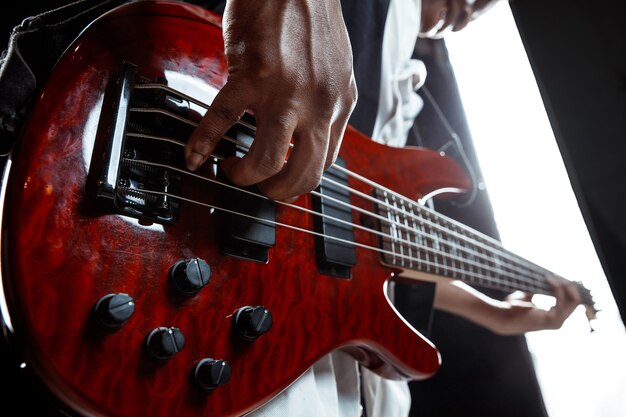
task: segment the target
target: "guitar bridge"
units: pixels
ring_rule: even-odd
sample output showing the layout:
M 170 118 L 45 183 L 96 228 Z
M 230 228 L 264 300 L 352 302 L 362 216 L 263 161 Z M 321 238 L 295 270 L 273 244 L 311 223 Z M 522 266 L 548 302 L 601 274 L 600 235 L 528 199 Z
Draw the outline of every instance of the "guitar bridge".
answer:
M 185 142 L 195 127 L 183 118 L 189 111 L 190 105 L 183 97 L 178 97 L 169 91 L 136 88 L 136 84 L 143 81 L 137 77 L 137 68 L 129 63 L 124 63 L 117 83 L 108 134 L 107 146 L 104 152 L 103 167 L 97 183 L 96 197 L 111 203 L 117 212 L 141 219 L 164 224 L 176 223 L 179 215 L 180 201 L 173 196 L 178 195 L 181 185 L 181 175 L 174 167 L 183 165 L 183 149 L 175 139 Z
M 220 218 L 218 223 L 222 229 L 220 247 L 223 253 L 240 258 L 265 263 L 269 261 L 268 249 L 275 245 L 275 205 L 262 197 L 255 187 L 243 190 L 233 186 L 219 169 L 215 160 L 207 178 L 192 174 L 185 167 L 184 146 L 206 110 L 197 101 L 167 86 L 165 82 L 149 80 L 138 76 L 136 65 L 124 62 L 112 95 L 111 105 L 104 106 L 111 112 L 103 115 L 106 126 L 110 126 L 103 139 L 107 147 L 102 149 L 103 164 L 98 176 L 96 191 L 97 202 L 109 203 L 114 211 L 152 223 L 175 224 L 180 217 L 181 199 L 219 210 Z M 222 141 L 214 150 L 215 158 L 243 156 L 254 139 L 254 117 L 245 113 L 240 122 L 227 131 L 228 140 Z M 201 187 L 214 186 L 212 190 L 192 200 L 182 195 L 183 181 L 188 192 L 194 175 L 198 181 L 207 180 Z

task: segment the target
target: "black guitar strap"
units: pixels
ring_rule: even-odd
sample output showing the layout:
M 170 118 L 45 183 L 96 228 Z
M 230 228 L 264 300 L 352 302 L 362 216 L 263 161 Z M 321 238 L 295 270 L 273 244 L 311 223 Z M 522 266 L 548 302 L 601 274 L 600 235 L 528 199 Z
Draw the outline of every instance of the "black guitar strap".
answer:
M 103 13 L 125 2 L 125 0 L 79 0 L 64 6 L 27 18 L 12 30 L 8 45 L 0 57 L 0 154 L 6 154 L 11 149 L 19 134 L 29 104 L 32 98 L 46 80 L 56 62 L 69 45 L 88 24 Z

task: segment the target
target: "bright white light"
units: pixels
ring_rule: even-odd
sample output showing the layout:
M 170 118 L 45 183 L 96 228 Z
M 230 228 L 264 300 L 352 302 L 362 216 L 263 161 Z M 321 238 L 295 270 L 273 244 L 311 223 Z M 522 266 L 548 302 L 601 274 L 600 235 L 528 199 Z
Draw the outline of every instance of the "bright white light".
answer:
M 622 399 L 626 382 L 626 334 L 616 306 L 578 206 L 550 126 L 540 95 L 508 4 L 500 1 L 494 8 L 461 32 L 447 35 L 446 41 L 487 188 L 494 210 L 497 224 L 504 246 L 516 253 L 569 279 L 583 282 L 592 292 L 601 310 L 594 325 L 597 331 L 591 334 L 582 307 L 574 313 L 560 330 L 529 333 L 527 338 L 550 417 L 626 417 L 626 400 Z

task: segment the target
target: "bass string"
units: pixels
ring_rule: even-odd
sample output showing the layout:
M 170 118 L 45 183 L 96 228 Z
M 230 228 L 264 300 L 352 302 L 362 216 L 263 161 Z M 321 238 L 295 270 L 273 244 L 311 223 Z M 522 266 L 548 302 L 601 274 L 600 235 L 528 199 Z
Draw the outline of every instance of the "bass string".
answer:
M 509 276 L 512 280 L 508 282 L 493 276 L 451 266 L 434 263 L 427 260 L 420 259 L 364 244 L 350 241 L 292 225 L 260 218 L 236 211 L 169 193 L 150 190 L 144 191 L 157 195 L 168 196 L 213 209 L 248 218 L 271 225 L 283 227 L 320 237 L 330 239 L 347 245 L 359 247 L 379 253 L 400 257 L 432 266 L 434 270 L 442 269 L 448 272 L 456 273 L 476 279 L 476 284 L 490 286 L 496 289 L 519 290 L 534 293 L 545 292 L 551 294 L 552 290 L 544 281 L 532 280 L 520 280 L 515 276 L 499 271 L 491 271 L 502 276 Z M 583 303 L 590 306 L 594 303 L 590 292 L 583 287 L 581 283 L 576 283 L 578 292 L 581 296 Z M 275 201 L 286 206 L 305 211 L 315 215 L 324 215 L 321 213 L 288 203 Z M 218 181 L 220 185 L 227 186 L 239 191 L 249 193 L 257 197 L 269 200 L 265 196 L 244 190 Z M 194 174 L 201 179 L 207 180 L 211 179 Z M 480 264 L 480 269 L 489 269 Z M 371 232 L 376 232 L 375 230 L 367 229 Z M 362 226 L 353 224 L 353 226 L 361 227 Z M 177 170 L 178 168 L 170 167 Z
M 315 231 L 290 224 L 272 221 L 215 205 L 195 200 L 171 193 L 152 190 L 141 190 L 145 192 L 156 195 L 166 196 L 209 208 L 251 219 L 260 222 L 275 226 L 284 227 L 292 230 L 309 234 L 316 236 L 333 240 L 347 245 L 359 247 L 368 250 L 379 253 L 411 259 L 406 255 L 399 254 L 362 243 L 354 242 L 330 235 L 326 235 Z M 516 289 L 533 293 L 547 290 L 543 286 L 535 285 L 531 282 L 527 283 L 520 283 L 511 287 L 507 287 L 505 282 L 493 278 L 492 276 L 471 271 L 463 270 L 449 266 L 442 267 L 441 265 L 430 263 L 434 268 L 444 269 L 447 271 L 460 274 L 465 276 L 469 275 L 478 280 L 478 283 L 484 284 L 499 289 Z M 429 263 L 422 260 L 421 263 Z
M 510 261 L 509 267 L 519 271 L 522 267 L 532 274 L 537 274 L 541 276 L 553 273 L 525 259 L 515 255 L 504 249 L 498 241 L 486 235 L 480 233 L 459 222 L 454 222 L 450 219 L 402 195 L 371 180 L 345 168 L 340 165 L 333 163 L 329 169 L 334 168 L 359 181 L 367 184 L 377 190 L 388 194 L 404 204 L 408 205 L 411 209 L 407 214 L 417 220 L 437 229 L 442 232 L 453 235 L 457 238 L 493 254 L 486 257 L 480 252 L 472 251 L 472 255 L 484 258 L 489 261 L 496 257 L 500 263 L 503 258 Z M 380 206 L 384 206 L 397 213 L 398 208 L 386 202 L 374 198 L 368 195 L 332 180 L 326 175 L 322 175 L 322 181 L 331 182 L 353 194 L 357 193 L 362 197 L 376 203 Z M 162 109 L 156 108 L 131 108 L 129 111 L 147 113 L 158 113 L 173 118 L 194 128 L 198 126 L 198 123 Z M 428 216 L 452 225 L 468 234 L 478 235 L 480 239 L 473 238 L 443 225 L 430 221 L 429 217 L 416 216 L 415 212 L 424 213 Z M 164 88 L 173 93 L 180 94 L 189 100 L 206 109 L 210 107 L 169 87 L 154 84 L 160 88 Z M 250 146 L 225 134 L 223 138 L 245 150 L 249 150 Z M 451 248 L 457 248 L 458 245 L 431 235 L 424 235 L 431 239 L 435 239 Z M 236 124 L 244 126 L 252 131 L 256 131 L 255 126 L 240 119 Z M 469 253 L 470 249 L 462 249 Z M 289 147 L 294 147 L 292 142 Z M 144 88 L 149 85 L 145 83 Z M 185 144 L 180 142 L 181 146 Z M 386 221 L 383 217 L 381 220 Z
M 429 216 L 454 225 L 467 233 L 478 234 L 477 232 L 459 222 L 453 223 L 444 216 L 419 204 L 396 192 L 372 181 L 337 164 L 333 164 L 331 167 L 339 170 L 350 176 L 392 196 L 411 207 L 410 213 L 403 211 L 404 216 L 408 215 L 448 234 L 455 234 L 457 238 L 467 242 L 472 245 L 481 247 L 494 254 L 486 260 L 490 261 L 496 255 L 500 263 L 504 257 L 512 262 L 507 267 L 521 272 L 520 268 L 524 263 L 528 273 L 542 275 L 550 272 L 534 264 L 503 249 L 498 241 L 486 235 L 480 237 L 484 240 L 491 243 L 491 245 L 452 230 L 421 216 L 416 216 L 413 211 L 426 212 Z M 179 96 L 206 110 L 211 106 L 170 87 L 160 84 L 141 84 L 134 87 L 140 89 L 163 89 Z M 156 108 L 132 108 L 131 111 L 142 112 L 156 112 L 166 115 L 196 128 L 198 123 L 164 110 Z M 362 197 L 369 199 L 377 204 L 388 207 L 392 211 L 397 212 L 398 208 L 386 202 L 379 200 L 336 182 L 324 175 L 321 180 L 330 182 L 353 193 L 360 193 Z M 459 245 L 455 242 L 444 241 L 431 235 L 423 235 L 432 240 L 435 239 L 451 248 L 458 249 Z M 245 149 L 250 149 L 247 145 L 224 134 L 224 139 Z M 237 123 L 253 132 L 257 131 L 254 125 L 240 119 Z M 485 258 L 481 252 L 473 252 L 474 256 Z M 541 270 L 543 274 L 538 274 L 536 270 Z M 462 250 L 467 251 L 465 247 L 461 245 Z M 408 228 L 409 231 L 415 233 L 413 229 Z M 289 147 L 294 147 L 292 142 Z M 385 217 L 382 221 L 388 221 Z M 402 228 L 406 226 L 400 224 Z
M 285 202 L 277 201 L 273 202 L 295 209 L 309 213 L 313 215 L 325 217 L 330 219 L 362 230 L 368 233 L 376 234 L 388 239 L 396 241 L 401 240 L 407 244 L 423 250 L 432 252 L 434 258 L 438 255 L 450 257 L 451 255 L 445 252 L 439 251 L 431 247 L 419 245 L 415 242 L 407 241 L 403 239 L 394 238 L 382 232 L 327 215 L 316 211 Z M 511 274 L 504 270 L 498 270 L 493 268 L 489 265 L 473 262 L 459 257 L 454 257 L 462 264 L 473 264 L 474 268 L 480 269 L 485 271 L 489 271 L 493 274 L 485 275 L 500 285 L 504 285 L 506 282 L 496 277 L 500 276 L 509 278 L 513 281 L 532 287 L 539 284 L 530 277 Z M 141 164 L 173 170 L 191 176 L 245 193 L 261 199 L 271 200 L 263 195 L 247 190 L 210 178 L 172 166 L 149 161 L 139 160 L 125 160 Z M 392 251 L 382 251 L 387 254 L 430 266 L 437 270 L 438 269 L 450 270 L 451 272 L 468 271 L 459 269 L 453 266 L 451 271 L 448 265 L 413 257 L 412 255 L 406 255 Z M 217 209 L 227 210 L 213 205 L 171 194 L 167 194 L 175 198 L 180 198 L 184 200 L 213 207 Z M 265 222 L 272 224 L 283 225 L 282 223 L 275 223 L 264 219 L 254 218 L 255 220 Z M 320 234 L 320 236 L 331 239 L 335 238 L 329 235 Z M 232 211 L 233 214 L 247 216 L 243 213 Z M 155 193 L 159 192 L 153 190 L 141 190 L 146 192 Z M 167 142 L 177 143 L 177 141 L 173 141 L 168 138 Z M 213 155 L 214 159 L 220 159 L 221 157 Z M 348 241 L 343 240 L 342 243 L 352 244 Z M 475 276 L 474 278 L 485 279 L 481 276 Z
M 474 230 L 463 224 L 446 217 L 424 206 L 419 204 L 400 194 L 356 173 L 350 171 L 341 166 L 337 165 L 336 168 L 378 190 L 387 193 L 397 199 L 401 202 L 408 205 L 411 210 L 407 214 L 414 220 L 419 220 L 443 232 L 456 237 L 472 245 L 480 247 L 496 255 L 507 259 L 518 264 L 525 264 L 530 271 L 540 270 L 544 273 L 552 273 L 540 267 L 527 260 L 517 256 L 507 251 L 502 247 L 501 243 L 490 237 Z M 335 182 L 331 179 L 323 177 L 324 181 L 332 182 L 337 186 L 358 194 L 359 196 L 377 204 L 382 205 L 394 211 L 398 211 L 398 207 L 389 203 L 376 199 L 371 196 L 352 189 L 342 184 Z M 471 237 L 438 223 L 432 221 L 428 218 L 430 217 L 446 223 L 464 231 L 464 232 L 476 235 L 488 243 L 484 243 L 480 240 Z M 423 217 L 413 212 L 416 211 L 420 214 L 426 214 L 428 217 Z
M 436 249 L 426 246 L 422 246 L 414 242 L 401 238 L 391 236 L 372 229 L 365 229 L 369 232 L 379 234 L 385 238 L 392 240 L 394 243 L 399 242 L 406 246 L 407 245 L 432 252 L 434 256 L 441 255 L 444 259 L 453 258 L 459 262 L 473 265 L 473 267 L 485 269 L 501 275 L 508 269 L 512 272 L 516 271 L 518 276 L 516 279 L 523 280 L 537 280 L 541 281 L 541 275 L 533 276 L 536 271 L 520 269 L 515 265 L 505 264 L 499 265 L 500 269 L 494 269 L 490 265 L 459 257 L 450 253 L 443 251 L 437 251 Z M 395 222 L 387 218 L 337 199 L 329 196 L 325 196 L 314 191 L 311 193 L 317 195 L 323 198 L 330 199 L 348 208 L 359 211 L 367 215 L 377 218 L 394 226 L 399 226 L 404 229 L 415 235 L 416 231 L 408 226 L 399 222 Z M 482 258 L 488 262 L 492 262 L 491 258 L 481 252 L 477 252 L 455 242 L 450 242 L 440 237 L 435 237 L 427 233 L 421 235 L 437 242 L 445 244 L 451 248 L 460 249 L 472 255 L 477 258 Z M 132 136 L 138 138 L 145 138 L 155 140 L 161 140 L 184 147 L 184 143 L 173 139 L 150 135 L 129 133 L 128 136 Z M 190 174 L 190 172 L 182 169 L 167 165 L 160 164 L 149 161 L 135 161 L 149 165 L 153 165 L 176 170 L 184 174 Z M 378 204 L 385 204 L 392 209 L 396 210 L 396 208 L 359 191 L 354 189 L 348 188 L 352 193 L 356 193 Z M 423 223 L 426 222 L 441 228 L 439 224 L 433 223 L 428 220 L 418 216 L 415 218 Z M 361 226 L 335 218 L 331 218 L 333 221 L 342 222 L 354 227 L 361 228 Z M 241 192 L 251 193 L 257 197 L 267 199 L 267 197 L 241 189 L 233 187 Z M 228 138 L 243 147 L 247 146 L 231 138 Z M 204 180 L 211 181 L 215 180 L 201 176 Z M 216 159 L 222 159 L 219 156 L 213 155 L 211 156 Z M 324 215 L 321 213 L 311 212 L 316 215 Z M 301 209 L 299 206 L 292 206 Z M 514 273 L 511 277 L 515 277 Z M 283 204 L 283 202 L 276 202 Z M 221 184 L 227 186 L 227 184 Z
M 369 185 L 378 190 L 386 192 L 409 205 L 414 209 L 425 212 L 434 217 L 450 222 L 450 220 L 435 211 L 417 203 L 403 195 L 370 180 L 335 163 L 330 166 L 339 170 L 356 179 Z M 501 243 L 487 235 L 481 234 L 481 238 L 492 243 L 496 248 L 485 245 L 479 241 L 461 234 L 457 236 L 468 241 L 473 244 L 481 246 L 488 250 L 499 249 L 502 255 L 509 258 L 515 262 L 521 262 L 525 263 L 533 270 L 538 268 L 538 266 L 525 259 L 521 258 L 502 250 Z M 148 89 L 152 88 L 165 90 L 179 96 L 205 110 L 210 109 L 209 105 L 193 97 L 166 85 L 154 83 L 138 84 L 134 87 L 140 89 Z M 170 116 L 175 118 L 196 128 L 198 124 L 169 112 L 165 112 Z M 256 132 L 256 127 L 252 124 L 240 119 L 236 124 L 243 126 L 253 132 Z M 474 234 L 478 234 L 478 232 L 459 222 L 455 222 L 456 226 L 463 229 L 468 233 Z M 232 138 L 226 136 L 227 140 L 245 148 L 249 148 L 248 146 Z M 429 222 L 432 226 L 441 227 L 439 225 Z M 541 268 L 546 274 L 551 272 Z M 323 176 L 322 180 L 330 180 Z M 289 143 L 292 149 L 294 143 Z M 348 188 L 351 192 L 356 191 Z M 389 208 L 395 208 L 389 205 Z
M 322 181 L 330 183 L 377 205 L 386 207 L 396 214 L 396 218 L 411 219 L 414 223 L 416 219 L 420 224 L 429 226 L 447 235 L 447 237 L 455 237 L 471 245 L 482 248 L 493 253 L 491 256 L 464 246 L 452 240 L 443 239 L 440 235 L 436 236 L 422 231 L 421 235 L 429 239 L 433 242 L 442 243 L 452 249 L 461 249 L 467 253 L 484 259 L 490 262 L 495 257 L 508 259 L 511 263 L 506 267 L 510 267 L 520 272 L 525 271 L 519 267 L 526 263 L 528 269 L 532 274 L 538 267 L 527 261 L 503 250 L 499 245 L 495 246 L 491 246 L 471 237 L 445 226 L 446 225 L 437 222 L 437 220 L 459 227 L 448 219 L 434 212 L 418 210 L 423 213 L 415 213 L 414 208 L 418 207 L 414 202 L 407 200 L 408 202 L 412 203 L 408 212 L 405 208 L 403 204 L 401 208 L 397 207 L 396 202 L 392 203 L 378 199 L 367 194 L 326 177 L 322 177 Z M 399 222 L 392 222 L 387 218 L 373 213 L 367 212 L 365 213 L 394 225 L 415 234 L 417 233 L 415 228 Z M 348 204 L 338 200 L 334 200 L 340 204 Z M 468 228 L 466 232 L 475 233 Z M 385 190 L 382 186 L 377 190 Z M 425 212 L 429 217 L 423 216 Z M 435 219 L 433 222 L 429 216 Z
M 488 269 L 499 274 L 505 268 L 522 275 L 521 280 L 529 272 L 534 274 L 534 270 L 528 271 L 509 264 L 500 265 L 502 269 L 497 270 L 492 268 L 487 264 L 479 263 L 468 259 L 462 258 L 445 251 L 438 251 L 426 245 L 420 245 L 413 241 L 409 241 L 400 237 L 396 237 L 371 229 L 317 212 L 306 209 L 312 214 L 320 216 L 379 235 L 395 243 L 399 241 L 403 245 L 400 250 L 408 245 L 426 250 L 464 263 L 471 264 L 475 267 Z M 399 226 L 406 230 L 416 238 L 418 234 L 415 229 L 407 225 L 390 219 L 345 202 L 312 190 L 311 194 L 327 199 L 348 208 L 378 219 L 394 227 Z M 444 244 L 452 249 L 463 251 L 473 256 L 490 262 L 494 260 L 481 252 L 477 252 L 458 243 L 442 239 L 440 235 L 436 237 L 422 231 L 420 236 L 425 237 L 438 244 Z M 173 139 L 144 134 L 128 133 L 127 136 L 163 141 L 184 147 L 184 143 Z M 159 166 L 163 168 L 174 169 L 184 174 L 190 174 L 190 172 L 182 169 L 149 161 L 135 161 L 150 165 Z M 370 196 L 359 191 L 348 188 L 346 189 L 375 203 L 381 203 L 381 201 L 374 199 Z M 223 185 L 253 195 L 259 198 L 270 200 L 262 195 L 230 185 L 221 183 Z M 431 222 L 418 216 L 414 218 L 422 223 L 429 223 L 442 228 L 439 224 Z M 277 203 L 302 210 L 306 210 L 296 205 L 290 205 L 276 200 Z M 210 155 L 218 161 L 224 158 L 216 155 Z M 199 176 L 204 180 L 212 182 L 216 180 Z M 531 275 L 529 279 L 538 279 Z M 338 185 L 343 184 L 332 181 Z
M 499 264 L 504 259 L 510 261 L 505 267 L 516 271 L 521 274 L 531 274 L 531 279 L 539 279 L 550 271 L 545 270 L 520 257 L 514 255 L 504 250 L 498 242 L 485 235 L 482 240 L 493 241 L 490 245 L 448 228 L 425 217 L 414 213 L 415 208 L 420 213 L 426 212 L 430 217 L 452 224 L 450 220 L 432 210 L 428 210 L 403 196 L 337 164 L 334 164 L 330 167 L 340 170 L 359 181 L 364 182 L 375 189 L 389 194 L 401 201 L 410 205 L 412 211 L 403 214 L 448 234 L 455 235 L 456 238 L 475 246 L 480 247 L 487 251 L 492 252 L 491 256 L 478 252 L 452 241 L 444 240 L 439 236 L 435 237 L 429 234 L 422 234 L 427 238 L 455 249 L 459 249 L 476 257 L 491 261 L 497 256 Z M 330 183 L 377 204 L 386 207 L 392 211 L 397 212 L 398 208 L 385 201 L 377 199 L 350 187 L 330 179 L 327 175 L 323 175 L 321 180 Z M 178 120 L 195 128 L 198 124 L 190 120 L 164 110 L 156 108 L 131 108 L 129 111 L 147 113 L 158 113 Z M 245 150 L 249 150 L 249 146 L 225 134 L 223 138 Z M 350 205 L 346 206 L 386 222 L 391 222 L 386 218 Z M 460 223 L 454 225 L 468 233 L 476 234 L 477 233 Z M 393 224 L 411 232 L 415 234 L 415 230 L 398 223 Z M 168 139 L 168 141 L 184 147 L 184 143 Z M 344 205 L 348 204 L 340 200 L 335 200 L 336 203 Z M 246 127 L 254 130 L 254 126 L 245 123 Z M 329 195 L 322 198 L 333 199 Z M 539 269 L 543 270 L 542 273 L 535 272 Z M 155 135 L 150 137 L 154 139 Z

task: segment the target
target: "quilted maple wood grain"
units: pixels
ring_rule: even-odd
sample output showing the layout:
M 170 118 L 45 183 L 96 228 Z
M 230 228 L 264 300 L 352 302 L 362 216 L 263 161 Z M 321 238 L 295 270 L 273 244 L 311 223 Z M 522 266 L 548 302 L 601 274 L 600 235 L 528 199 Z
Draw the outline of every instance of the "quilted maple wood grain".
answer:
M 182 204 L 180 220 L 175 226 L 148 227 L 129 217 L 93 211 L 88 179 L 90 166 L 99 158 L 104 93 L 126 59 L 139 66 L 141 75 L 170 79 L 183 75 L 190 95 L 209 87 L 221 88 L 227 77 L 218 18 L 190 5 L 148 1 L 130 4 L 114 11 L 92 24 L 60 60 L 32 111 L 19 148 L 14 154 L 7 190 L 3 222 L 3 285 L 16 340 L 30 369 L 74 412 L 92 416 L 135 417 L 237 416 L 257 407 L 275 396 L 326 353 L 348 346 L 366 348 L 361 358 L 384 373 L 403 378 L 426 378 L 435 373 L 441 360 L 435 347 L 400 319 L 384 294 L 385 283 L 395 271 L 381 265 L 378 254 L 359 247 L 351 279 L 339 279 L 317 273 L 313 236 L 278 226 L 275 247 L 269 251 L 269 263 L 261 264 L 222 255 L 217 244 L 219 213 L 191 204 Z M 412 198 L 442 187 L 467 187 L 469 182 L 456 163 L 425 149 L 396 149 L 378 145 L 349 127 L 340 152 L 349 169 Z M 212 281 L 193 298 L 174 294 L 168 283 L 169 268 L 177 261 L 194 257 L 205 259 L 213 269 Z M 270 332 L 252 343 L 238 342 L 230 336 L 232 313 L 243 305 L 262 305 L 270 309 L 275 323 Z M 128 293 L 137 301 L 134 315 L 118 330 L 103 330 L 95 324 L 90 313 L 99 297 L 114 292 Z M 186 337 L 186 346 L 168 362 L 151 361 L 142 349 L 146 335 L 158 326 L 179 327 Z M 206 357 L 225 359 L 233 367 L 230 381 L 209 394 L 196 390 L 189 377 L 195 362 Z M 312 230 L 312 215 L 278 205 L 276 221 Z M 190 182 L 185 190 L 194 196 L 217 194 L 215 186 Z M 356 242 L 377 247 L 377 237 L 356 229 Z M 370 195 L 371 187 L 350 178 L 350 186 Z M 351 203 L 372 211 L 372 203 L 356 198 Z M 311 208 L 310 196 L 302 196 L 296 204 Z M 360 225 L 361 214 L 354 212 L 353 221 Z

